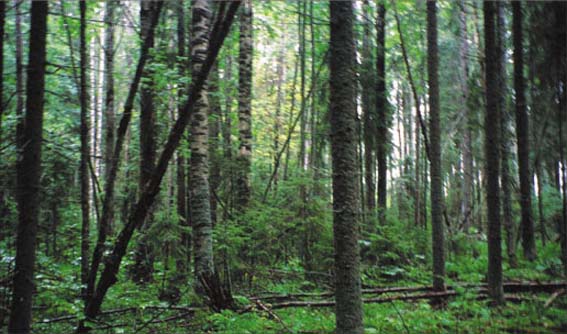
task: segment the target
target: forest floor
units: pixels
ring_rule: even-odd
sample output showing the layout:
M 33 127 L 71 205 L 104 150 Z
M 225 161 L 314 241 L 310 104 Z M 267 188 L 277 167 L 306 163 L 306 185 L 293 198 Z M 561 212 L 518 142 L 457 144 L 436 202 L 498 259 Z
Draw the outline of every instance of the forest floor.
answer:
M 328 291 L 323 281 L 314 283 L 303 280 L 299 265 L 281 266 L 276 275 L 266 268 L 264 277 L 257 277 L 253 283 L 254 290 L 234 291 L 236 302 L 245 312 L 226 311 L 214 313 L 198 305 L 198 301 L 188 285 L 179 302 L 174 305 L 158 299 L 168 278 L 161 277 L 158 263 L 154 283 L 142 288 L 129 281 L 124 272 L 115 288 L 111 289 L 103 307 L 106 313 L 93 327 L 98 329 L 92 333 L 258 333 L 333 333 L 334 316 L 332 307 L 291 307 L 271 310 L 273 305 L 290 298 L 257 300 L 252 296 L 279 295 L 306 293 L 297 301 L 333 300 L 327 296 L 317 298 L 316 294 Z M 398 300 L 364 304 L 365 333 L 567 333 L 567 295 L 560 290 L 541 293 L 514 293 L 504 307 L 490 308 L 486 299 L 480 299 L 477 289 L 456 286 L 464 284 L 478 284 L 485 281 L 486 250 L 480 245 L 478 257 L 473 260 L 469 254 L 449 255 L 447 265 L 448 285 L 455 286 L 455 295 L 448 298 L 445 306 L 440 309 L 433 307 L 428 299 L 402 301 Z M 38 291 L 34 309 L 34 333 L 72 333 L 77 317 L 81 315 L 81 303 L 74 292 L 79 290 L 76 277 L 78 263 L 49 263 L 46 257 L 39 257 L 40 268 L 37 278 Z M 549 245 L 540 250 L 539 259 L 532 263 L 520 260 L 519 269 L 511 269 L 505 263 L 504 276 L 506 282 L 535 282 L 566 281 L 558 275 L 562 264 L 556 261 L 559 251 L 557 245 Z M 400 287 L 426 286 L 431 279 L 425 258 L 423 263 L 399 267 L 390 266 L 378 276 L 372 266 L 366 265 L 363 277 L 364 286 L 381 287 L 395 286 Z M 401 294 L 383 293 L 377 297 L 386 298 Z M 376 298 L 376 295 L 366 294 L 365 298 Z

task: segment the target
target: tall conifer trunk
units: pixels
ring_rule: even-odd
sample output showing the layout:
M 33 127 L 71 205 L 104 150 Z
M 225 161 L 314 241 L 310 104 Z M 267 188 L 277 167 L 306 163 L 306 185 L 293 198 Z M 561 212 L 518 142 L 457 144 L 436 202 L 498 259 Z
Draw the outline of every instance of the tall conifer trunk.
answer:
M 333 195 L 333 221 L 335 256 L 336 334 L 362 334 L 364 330 L 362 320 L 363 316 L 361 294 L 360 265 L 358 243 L 358 232 L 360 219 L 359 208 L 359 195 L 357 169 L 357 140 L 355 74 L 355 47 L 353 31 L 354 16 L 352 1 L 330 1 L 331 24 L 330 59 L 330 107 Z

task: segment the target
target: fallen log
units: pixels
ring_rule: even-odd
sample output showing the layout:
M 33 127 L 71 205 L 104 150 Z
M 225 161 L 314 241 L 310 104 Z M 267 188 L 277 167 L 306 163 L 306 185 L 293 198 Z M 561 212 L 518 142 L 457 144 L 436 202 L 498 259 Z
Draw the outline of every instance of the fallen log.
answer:
M 529 292 L 536 293 L 543 292 L 550 293 L 562 289 L 567 288 L 567 282 L 507 282 L 503 283 L 503 288 L 505 293 L 512 293 Z M 274 301 L 277 300 L 293 300 L 303 298 L 319 298 L 332 297 L 335 293 L 331 291 L 319 293 L 273 294 L 269 294 L 250 297 L 250 300 Z M 399 293 L 422 292 L 433 291 L 432 286 L 416 286 L 412 287 L 393 287 L 379 288 L 363 289 L 361 293 L 366 294 L 377 295 L 389 293 Z M 467 283 L 448 286 L 447 289 L 449 292 L 460 288 L 481 290 L 487 288 L 487 284 Z
M 456 291 L 446 291 L 444 292 L 430 292 L 421 294 L 409 295 L 405 295 L 386 297 L 367 298 L 363 299 L 363 303 L 385 303 L 394 301 L 399 300 L 407 301 L 408 300 L 429 299 L 434 298 L 444 298 L 457 295 Z M 273 309 L 277 309 L 293 307 L 310 307 L 314 308 L 327 307 L 331 307 L 335 305 L 335 300 L 324 300 L 322 301 L 293 301 L 278 303 L 270 304 L 266 304 Z
M 386 297 L 365 298 L 361 301 L 366 304 L 373 304 L 387 303 L 397 301 L 408 301 L 424 299 L 443 299 L 456 296 L 459 294 L 455 291 L 448 290 L 444 292 L 431 292 L 409 295 L 402 295 Z M 272 309 L 280 309 L 294 307 L 307 307 L 316 308 L 331 307 L 335 306 L 335 301 L 331 300 L 325 300 L 321 301 L 292 301 L 270 304 L 265 304 Z M 519 302 L 526 300 L 520 296 L 512 294 L 505 294 L 505 300 L 512 302 Z M 488 299 L 488 293 L 483 291 L 478 294 L 477 300 L 483 300 Z M 246 311 L 252 310 L 251 308 Z
M 197 311 L 207 309 L 204 307 L 199 307 L 177 306 L 147 306 L 143 307 L 129 307 L 117 309 L 113 309 L 105 311 L 100 312 L 100 316 L 105 316 L 133 312 L 137 312 L 145 310 L 160 311 L 182 311 L 187 314 L 193 313 Z M 57 318 L 46 319 L 36 322 L 42 324 L 47 324 L 59 322 L 69 321 L 73 321 L 79 318 L 77 315 L 64 315 L 66 316 L 55 317 Z

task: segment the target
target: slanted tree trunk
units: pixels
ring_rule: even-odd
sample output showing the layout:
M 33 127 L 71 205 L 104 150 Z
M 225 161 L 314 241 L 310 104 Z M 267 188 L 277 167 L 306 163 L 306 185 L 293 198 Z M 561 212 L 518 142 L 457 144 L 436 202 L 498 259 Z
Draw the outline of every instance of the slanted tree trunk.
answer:
M 80 196 L 82 218 L 81 231 L 81 283 L 83 287 L 81 294 L 86 299 L 86 286 L 88 282 L 89 266 L 89 252 L 90 244 L 89 240 L 90 222 L 89 188 L 90 130 L 90 122 L 88 86 L 88 80 L 87 69 L 89 62 L 87 57 L 86 24 L 86 1 L 82 0 L 80 3 L 80 140 L 81 144 L 80 155 Z
M 276 196 L 279 177 L 279 174 L 277 170 L 279 166 L 279 160 L 278 156 L 280 148 L 281 117 L 283 107 L 285 103 L 284 95 L 285 73 L 285 63 L 286 41 L 286 34 L 284 30 L 277 62 L 277 93 L 274 117 L 273 140 L 273 160 L 274 178 L 273 182 L 274 186 L 274 196 Z
M 512 2 L 513 14 L 514 74 L 514 86 L 516 101 L 516 132 L 518 151 L 518 160 L 520 184 L 521 228 L 523 252 L 525 258 L 529 261 L 535 260 L 537 256 L 535 245 L 535 238 L 534 227 L 531 204 L 531 186 L 532 178 L 530 170 L 529 151 L 529 121 L 528 114 L 526 110 L 525 93 L 525 84 L 523 74 L 523 54 L 522 11 L 521 2 Z
M 36 254 L 36 240 L 39 216 L 40 198 L 41 157 L 45 78 L 48 1 L 34 1 L 31 5 L 31 22 L 29 42 L 29 57 L 27 69 L 25 125 L 22 135 L 22 143 L 26 143 L 22 149 L 16 168 L 17 180 L 17 199 L 19 216 L 18 221 L 15 264 L 12 299 L 8 329 L 9 334 L 31 333 L 32 309 L 32 299 L 34 287 L 34 269 Z
M 354 15 L 352 1 L 330 1 L 330 106 L 333 194 L 333 221 L 335 256 L 336 334 L 362 334 L 364 330 L 362 319 L 363 315 L 361 296 L 361 284 L 359 266 L 358 232 L 360 219 L 359 210 L 359 191 L 357 181 L 357 147 L 355 73 L 355 47 L 353 31 Z
M 144 40 L 140 54 L 134 77 L 130 85 L 124 106 L 123 116 L 121 118 L 117 132 L 116 142 L 114 146 L 112 164 L 104 188 L 104 199 L 101 219 L 99 224 L 97 242 L 92 256 L 88 282 L 87 287 L 87 297 L 88 301 L 85 313 L 88 316 L 93 313 L 97 313 L 103 296 L 97 296 L 95 293 L 95 285 L 99 267 L 104 253 L 106 239 L 109 233 L 109 223 L 112 217 L 111 212 L 114 201 L 115 183 L 120 164 L 120 157 L 127 134 L 129 125 L 132 117 L 132 112 L 134 104 L 134 99 L 140 83 L 142 75 L 153 39 L 155 27 L 157 23 L 162 4 L 162 1 L 156 1 L 158 8 L 153 16 L 148 34 Z
M 433 287 L 435 291 L 445 291 L 445 262 L 444 239 L 443 210 L 444 204 L 443 185 L 441 165 L 440 118 L 440 107 L 438 69 L 439 59 L 438 54 L 436 1 L 427 1 L 427 28 L 428 62 L 427 60 L 428 71 L 430 118 L 429 130 L 430 132 L 430 163 L 431 185 L 431 210 L 432 232 L 433 260 Z
M 376 156 L 378 168 L 378 204 L 380 223 L 385 225 L 385 211 L 387 207 L 387 172 L 388 168 L 387 161 L 388 158 L 389 122 L 390 124 L 386 90 L 385 51 L 386 22 L 385 20 L 386 10 L 384 2 L 381 1 L 378 8 L 377 29 L 377 52 L 376 65 L 377 69 L 376 94 L 376 112 L 377 118 L 376 122 L 377 126 L 376 141 Z
M 489 295 L 496 305 L 502 304 L 504 300 L 502 284 L 501 226 L 500 221 L 500 189 L 499 184 L 500 146 L 499 109 L 498 105 L 500 93 L 499 86 L 499 69 L 498 49 L 496 37 L 496 2 L 484 2 L 485 51 L 486 59 L 485 73 L 486 85 L 485 143 L 485 160 L 487 184 L 486 192 L 488 227 L 488 285 Z
M 242 210 L 247 206 L 250 199 L 250 177 L 252 148 L 251 107 L 252 72 L 253 50 L 252 21 L 253 17 L 251 0 L 244 0 L 240 15 L 240 30 L 239 71 L 238 115 L 239 123 L 239 137 L 240 143 L 237 160 L 238 160 L 238 174 L 236 182 L 237 198 L 238 209 Z
M 500 116 L 501 167 L 501 185 L 502 215 L 503 225 L 506 235 L 506 248 L 509 265 L 513 268 L 517 266 L 516 251 L 515 252 L 516 244 L 514 234 L 514 224 L 512 212 L 511 195 L 511 182 L 510 167 L 509 163 L 511 152 L 510 146 L 511 138 L 509 129 L 510 125 L 510 118 L 509 113 L 506 107 L 506 97 L 503 93 L 498 96 L 498 105 Z M 506 29 L 504 18 L 504 7 L 499 4 L 497 10 L 497 31 L 496 35 L 497 41 L 497 52 L 499 71 L 498 86 L 501 92 L 506 92 L 506 70 L 505 66 L 506 62 L 505 37 Z
M 200 72 L 194 79 L 188 94 L 188 99 L 183 108 L 182 114 L 170 131 L 166 142 L 158 160 L 155 171 L 146 187 L 130 214 L 105 264 L 104 271 L 102 272 L 95 291 L 86 308 L 84 314 L 86 319 L 94 319 L 100 312 L 101 306 L 108 291 L 117 281 L 117 275 L 129 243 L 137 226 L 143 223 L 159 191 L 160 185 L 169 163 L 182 138 L 185 128 L 189 121 L 189 117 L 194 111 L 195 103 L 199 99 L 195 98 L 200 95 L 207 76 L 230 29 L 235 14 L 241 2 L 231 2 L 217 29 L 213 29 L 213 37 L 211 46 Z M 125 106 L 126 116 L 130 115 L 132 107 L 134 94 L 142 73 L 146 57 L 143 51 Z M 129 122 L 128 118 L 122 118 L 118 133 L 116 149 L 122 146 L 117 144 L 122 143 L 125 127 Z M 162 5 L 161 0 L 158 4 L 158 10 L 152 21 L 151 33 L 157 22 L 158 15 Z M 82 320 L 79 325 L 79 332 L 86 332 L 90 330 Z M 121 151 L 115 150 L 115 158 Z M 117 167 L 113 164 L 112 172 Z M 147 51 L 147 47 L 142 50 Z
M 139 133 L 140 145 L 140 161 L 139 190 L 143 191 L 153 172 L 155 166 L 156 144 L 156 135 L 155 131 L 156 121 L 156 114 L 154 108 L 153 73 L 147 70 L 144 74 L 146 80 L 142 83 L 140 93 L 140 129 Z M 152 223 L 152 214 L 150 210 L 150 215 L 141 228 L 142 232 L 142 236 L 135 252 L 135 262 L 132 272 L 132 277 L 135 283 L 145 283 L 150 282 L 153 278 L 153 269 L 154 255 L 149 242 L 145 233 Z M 149 0 L 142 0 L 140 10 L 141 34 L 142 42 L 147 38 L 150 29 L 151 20 L 157 9 L 157 3 Z M 150 48 L 154 47 L 153 37 L 150 43 Z
M 206 84 L 204 86 L 196 100 L 191 120 L 190 130 L 191 136 L 191 150 L 189 183 L 191 220 L 193 228 L 194 265 L 197 283 L 200 277 L 211 275 L 214 270 L 213 265 L 213 256 L 211 210 L 210 203 L 209 172 L 208 126 L 209 104 Z M 193 76 L 200 72 L 206 57 L 209 45 L 209 32 L 212 14 L 210 0 L 194 0 L 192 4 L 191 62 Z

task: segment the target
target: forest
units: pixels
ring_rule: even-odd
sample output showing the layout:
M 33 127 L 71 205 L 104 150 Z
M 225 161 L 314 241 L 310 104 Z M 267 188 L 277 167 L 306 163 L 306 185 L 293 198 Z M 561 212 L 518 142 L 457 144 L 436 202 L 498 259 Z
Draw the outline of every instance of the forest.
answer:
M 224 0 L 0 0 L 0 334 L 101 333 L 304 333 L 567 333 L 567 1 L 405 0 Z

